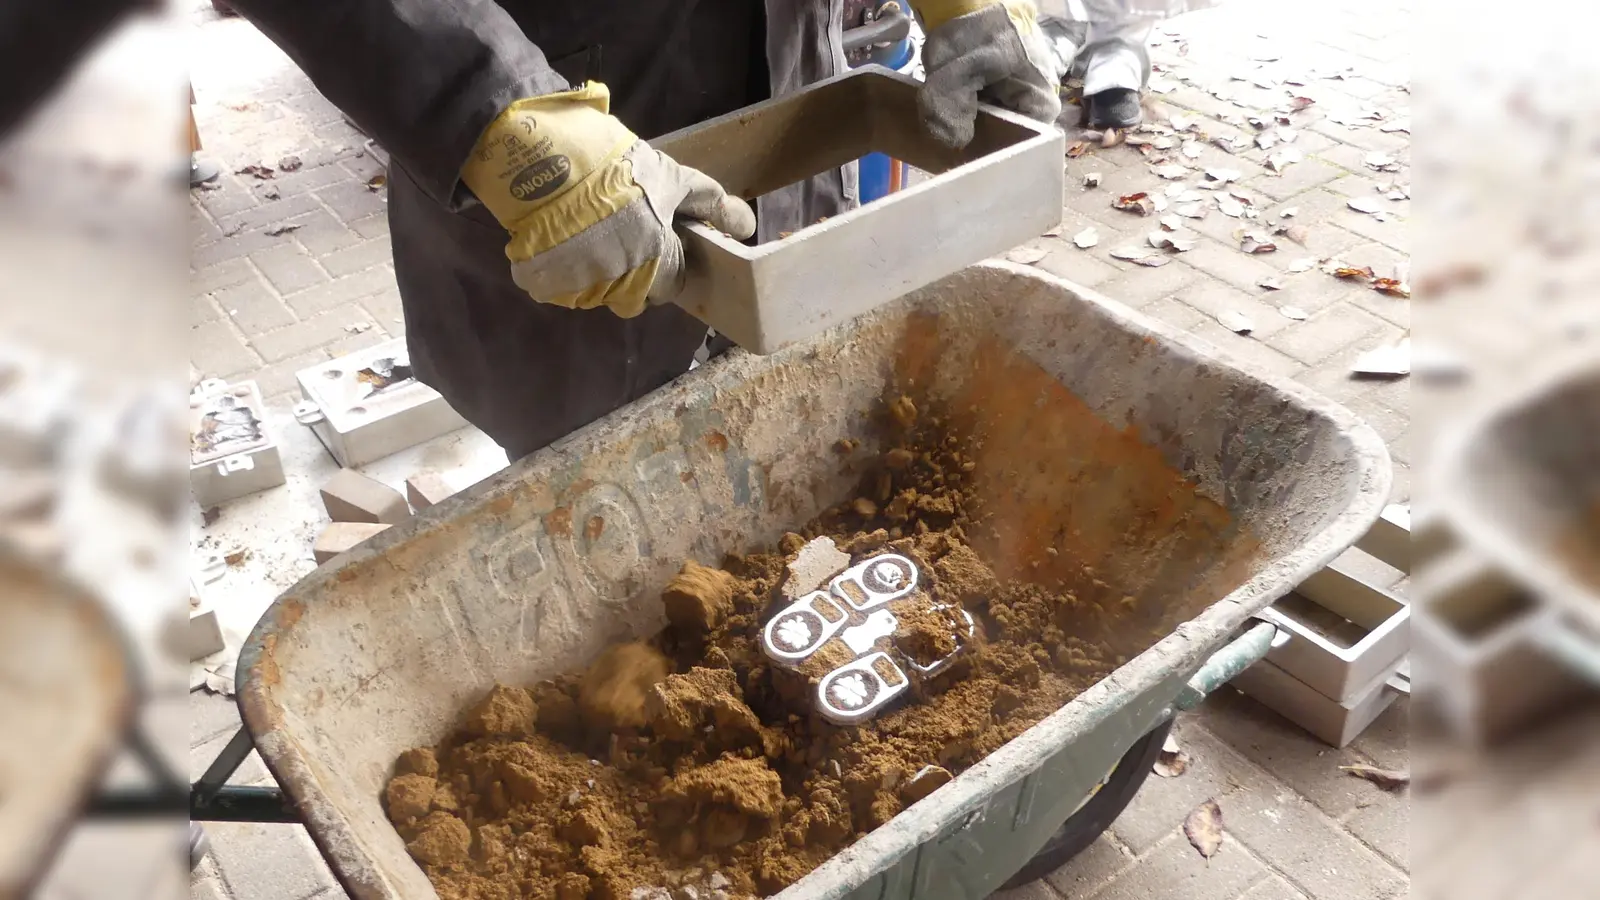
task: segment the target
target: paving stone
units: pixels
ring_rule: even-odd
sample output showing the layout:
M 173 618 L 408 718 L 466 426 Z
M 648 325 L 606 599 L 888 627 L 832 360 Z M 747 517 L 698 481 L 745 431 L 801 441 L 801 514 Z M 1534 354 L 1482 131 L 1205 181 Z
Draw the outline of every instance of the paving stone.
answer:
M 235 258 L 196 270 L 190 277 L 190 289 L 193 294 L 201 295 L 252 280 L 257 277 L 255 269 L 243 258 Z
M 1166 266 L 1154 269 L 1137 266 L 1134 270 L 1120 272 L 1116 277 L 1100 284 L 1095 288 L 1110 298 L 1136 309 L 1141 309 L 1158 299 L 1174 297 L 1185 287 L 1206 276 L 1183 264 L 1181 259 Z
M 1096 895 L 1096 900 L 1148 900 L 1159 897 L 1182 898 L 1186 900 L 1233 900 L 1265 873 L 1264 867 L 1225 835 L 1221 848 L 1210 860 L 1205 859 L 1180 835 L 1175 835 L 1153 851 L 1136 866 L 1120 875 Z
M 346 159 L 339 164 L 346 173 L 347 177 L 359 183 L 366 184 L 377 175 L 387 174 L 387 167 L 370 153 L 364 153 Z
M 218 308 L 227 314 L 247 337 L 292 324 L 297 321 L 277 293 L 260 280 L 256 279 L 217 291 L 212 296 Z
M 226 227 L 221 220 L 228 216 L 240 213 L 257 205 L 257 200 L 242 183 L 233 176 L 225 172 L 212 183 L 219 186 L 215 189 L 195 188 L 191 189 L 191 194 L 212 217 L 225 232 Z
M 333 886 L 334 879 L 301 825 L 208 823 L 204 826 L 212 839 L 212 853 L 233 897 L 240 900 L 305 900 Z
M 991 894 L 988 900 L 1063 900 L 1046 882 L 1041 880 L 1032 882 L 1011 890 L 998 892 Z
M 1401 133 L 1393 132 L 1383 132 L 1376 121 L 1369 127 L 1357 127 L 1341 125 L 1324 118 L 1310 125 L 1311 129 L 1340 143 L 1351 145 L 1368 150 L 1380 150 L 1391 151 L 1400 149 L 1408 144 L 1408 137 Z
M 190 360 L 204 377 L 229 378 L 247 372 L 259 365 L 259 361 L 221 319 L 192 327 L 190 343 Z
M 1396 441 L 1410 429 L 1410 419 L 1404 410 L 1398 410 L 1389 405 L 1386 398 L 1370 395 L 1358 399 L 1346 405 L 1349 409 L 1374 429 L 1386 443 Z
M 403 521 L 412 514 L 403 494 L 391 487 L 353 469 L 341 469 L 320 486 L 319 493 L 326 511 L 334 523 L 380 523 L 392 525 Z
M 268 249 L 281 245 L 286 239 L 283 235 L 275 236 L 268 235 L 260 230 L 245 232 L 206 244 L 194 246 L 191 251 L 190 264 L 194 270 L 199 270 L 229 261 L 243 259 L 250 253 Z
M 349 227 L 362 238 L 368 239 L 383 236 L 388 236 L 390 232 L 387 214 L 386 212 L 365 217 L 351 222 Z
M 175 850 L 179 847 L 184 828 L 183 823 L 164 819 L 93 822 L 82 820 L 65 835 L 41 884 L 34 890 L 9 895 L 32 900 L 119 900 L 123 898 L 166 898 L 174 886 L 182 883 L 182 865 Z
M 1405 768 L 1411 756 L 1411 735 L 1409 701 L 1405 698 L 1400 698 L 1364 731 L 1350 746 L 1351 750 L 1369 759 L 1377 765 L 1388 768 Z
M 251 259 L 278 293 L 288 295 L 328 282 L 331 278 L 299 244 L 291 239 L 280 245 L 250 254 Z
M 229 736 L 240 727 L 240 718 L 237 705 L 233 699 L 201 689 L 188 694 L 188 707 L 190 719 L 189 740 L 191 747 L 207 743 L 219 736 Z
M 202 207 L 195 203 L 191 203 L 189 222 L 191 243 L 204 243 L 219 239 L 223 236 L 220 229 Z
M 1197 715 L 1207 734 L 1268 771 L 1330 816 L 1337 818 L 1347 814 L 1361 803 L 1374 800 L 1382 792 L 1376 786 L 1340 771 L 1339 766 L 1365 761 L 1350 751 L 1331 748 L 1290 721 L 1234 689 L 1216 692 L 1202 706 Z
M 1362 842 L 1385 858 L 1391 864 L 1405 872 L 1409 866 L 1409 845 L 1410 827 L 1407 798 L 1402 795 L 1387 795 L 1368 802 L 1345 821 L 1345 827 Z
M 285 302 L 299 317 L 306 318 L 344 306 L 382 292 L 397 290 L 394 273 L 387 268 L 374 268 L 343 277 L 285 298 Z
M 370 191 L 364 183 L 343 182 L 317 191 L 317 196 L 343 221 L 347 223 L 386 211 L 387 207 L 385 191 Z
M 263 398 L 271 403 L 274 399 L 288 398 L 290 406 L 301 399 L 301 389 L 295 377 L 296 373 L 306 368 L 326 362 L 329 356 L 319 348 L 286 358 L 257 370 L 252 376 L 257 382 Z
M 222 313 L 213 300 L 207 295 L 202 294 L 189 297 L 190 319 L 190 325 L 199 325 L 220 320 Z
M 1305 900 L 1305 897 L 1277 875 L 1271 875 L 1244 894 L 1239 900 Z
M 191 900 L 231 900 L 225 886 L 219 878 L 202 878 L 191 881 Z
M 1275 348 L 1303 362 L 1313 366 L 1358 342 L 1394 328 L 1371 314 L 1348 305 L 1335 305 L 1273 336 L 1267 341 Z
M 1293 322 L 1277 312 L 1277 306 L 1232 286 L 1209 279 L 1200 279 L 1178 292 L 1177 299 L 1205 314 L 1214 321 L 1220 316 L 1230 313 L 1242 314 L 1249 319 L 1254 327 L 1251 333 L 1255 340 L 1262 340 L 1290 326 Z
M 320 209 L 320 204 L 311 194 L 300 194 L 262 203 L 249 209 L 231 215 L 218 217 L 217 223 L 224 235 L 230 237 L 292 221 L 295 217 Z
M 1114 876 L 1135 864 L 1135 859 L 1120 848 L 1109 835 L 1102 834 L 1096 841 L 1064 865 L 1045 877 L 1045 881 L 1064 897 L 1071 898 L 1088 897 Z
M 1295 378 L 1307 369 L 1305 365 L 1275 350 L 1260 340 L 1251 336 L 1238 334 L 1215 322 L 1203 322 L 1189 330 L 1191 334 L 1210 343 L 1235 360 L 1273 375 Z
M 404 334 L 404 318 L 403 307 L 397 286 L 393 286 L 368 296 L 359 301 L 368 311 L 383 329 L 392 335 Z M 394 277 L 391 271 L 383 269 L 390 279 Z
M 325 345 L 321 349 L 330 360 L 375 346 L 395 335 L 380 326 L 354 333 L 350 333 L 347 328 L 345 335 Z
M 371 316 L 357 304 L 348 303 L 306 319 L 293 325 L 254 337 L 252 343 L 262 359 L 268 362 L 276 362 L 332 343 L 348 336 L 347 326 L 364 322 L 372 323 Z
M 1069 239 L 1062 241 L 1046 241 L 1050 253 L 1035 265 L 1041 269 L 1085 287 L 1096 288 L 1122 275 L 1122 271 L 1105 261 L 1096 258 L 1092 252 L 1077 248 Z
M 316 563 L 321 564 L 353 548 L 389 528 L 392 525 L 375 523 L 334 521 L 324 528 L 312 544 L 312 554 Z
M 1216 760 L 1195 752 L 1189 745 L 1192 734 L 1199 731 L 1192 714 L 1183 714 L 1178 718 L 1175 734 L 1180 745 L 1190 751 L 1191 763 L 1183 776 L 1169 779 L 1151 775 L 1111 827 L 1116 838 L 1137 856 L 1142 857 L 1181 825 L 1187 815 L 1207 799 L 1222 798 L 1234 788 Z
M 300 227 L 293 232 L 293 237 L 313 256 L 318 257 L 362 243 L 363 236 L 339 220 L 328 209 L 320 207 L 291 220 Z
M 1338 214 L 1334 221 L 1338 226 L 1368 239 L 1405 252 L 1409 245 L 1409 235 L 1406 211 L 1410 203 L 1397 204 L 1390 202 L 1389 206 L 1394 214 L 1384 219 L 1350 210 Z
M 1318 154 L 1319 157 L 1356 175 L 1375 179 L 1379 182 L 1394 181 L 1409 182 L 1411 178 L 1409 159 L 1409 148 L 1404 147 L 1389 153 L 1400 165 L 1400 172 L 1382 172 L 1367 165 L 1366 160 L 1373 151 L 1345 144 L 1334 142 L 1330 140 L 1330 146 Z
M 336 278 L 392 262 L 392 252 L 389 239 L 385 237 L 376 238 L 321 256 L 319 261 L 329 274 Z
M 1162 297 L 1143 305 L 1140 311 L 1177 329 L 1186 331 L 1208 320 L 1205 315 L 1173 297 Z
M 1259 291 L 1259 284 L 1263 279 L 1279 277 L 1279 270 L 1261 261 L 1256 254 L 1246 254 L 1234 246 L 1230 246 L 1208 239 L 1197 243 L 1193 249 L 1181 254 L 1184 263 L 1249 294 Z

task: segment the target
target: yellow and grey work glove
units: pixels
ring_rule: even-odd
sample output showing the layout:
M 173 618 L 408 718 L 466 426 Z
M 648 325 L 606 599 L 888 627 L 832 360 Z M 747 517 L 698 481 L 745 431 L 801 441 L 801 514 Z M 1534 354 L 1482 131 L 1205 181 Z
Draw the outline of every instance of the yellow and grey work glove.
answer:
M 950 147 L 961 148 L 972 140 L 978 102 L 987 102 L 1044 122 L 1054 122 L 1061 112 L 1058 64 L 1038 23 L 1038 10 L 1033 0 L 912 0 L 923 21 L 926 36 L 922 52 L 925 80 L 918 98 L 922 119 L 936 139 Z
M 670 302 L 684 287 L 684 261 L 681 243 L 672 228 L 675 216 L 700 220 L 743 241 L 754 233 L 757 221 L 750 206 L 695 169 L 681 166 L 634 135 L 610 113 L 607 87 L 591 81 L 580 89 L 515 101 L 486 129 L 461 173 L 462 180 L 510 234 L 507 250 L 515 282 L 535 300 L 580 310 L 604 306 L 623 318 L 639 315 L 648 304 Z

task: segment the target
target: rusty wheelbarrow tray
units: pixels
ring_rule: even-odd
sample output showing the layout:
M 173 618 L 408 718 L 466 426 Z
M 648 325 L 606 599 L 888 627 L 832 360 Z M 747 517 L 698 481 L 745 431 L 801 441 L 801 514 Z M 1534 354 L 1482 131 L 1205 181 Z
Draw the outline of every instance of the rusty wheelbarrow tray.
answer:
M 1550 612 L 1533 637 L 1550 656 L 1595 685 L 1600 687 L 1600 360 L 1589 350 L 1550 361 L 1525 387 L 1490 404 L 1443 436 L 1436 453 L 1431 495 L 1447 525 L 1470 547 L 1535 596 Z
M 882 449 L 884 434 L 872 415 L 893 378 L 915 375 L 925 395 L 981 403 L 1016 402 L 1017 379 L 1034 379 L 1033 396 L 985 445 L 1006 457 L 987 465 L 1018 514 L 1045 528 L 1083 528 L 1084 551 L 1139 599 L 1139 617 L 1161 637 L 1132 648 L 1126 664 L 1037 725 L 779 894 L 782 900 L 842 898 L 983 898 L 1025 864 L 1137 740 L 1170 716 L 1188 679 L 1257 613 L 1354 542 L 1379 515 L 1391 481 L 1387 454 L 1377 435 L 1345 410 L 1285 380 L 1247 371 L 1199 341 L 1044 272 L 1003 262 L 970 268 L 774 356 L 725 356 L 512 466 L 508 470 L 314 571 L 274 603 L 242 649 L 238 694 L 245 727 L 347 892 L 358 900 L 437 896 L 384 815 L 380 795 L 399 752 L 442 739 L 460 711 L 496 681 L 525 684 L 582 667 L 612 640 L 651 635 L 664 624 L 658 594 L 686 557 L 714 563 L 726 553 L 762 548 L 851 493 L 857 476 L 843 472 L 836 444 L 848 436 L 867 454 Z M 1162 541 L 1160 557 L 1117 543 L 1152 457 L 1227 510 L 1229 522 L 1215 533 Z M 1100 456 L 1092 436 L 1131 435 L 1145 462 Z
M 100 602 L 62 578 L 0 550 L 0 708 L 4 722 L 0 740 L 0 897 L 24 897 L 47 869 L 61 841 L 89 801 L 99 779 L 126 738 L 132 724 L 136 697 L 124 636 Z

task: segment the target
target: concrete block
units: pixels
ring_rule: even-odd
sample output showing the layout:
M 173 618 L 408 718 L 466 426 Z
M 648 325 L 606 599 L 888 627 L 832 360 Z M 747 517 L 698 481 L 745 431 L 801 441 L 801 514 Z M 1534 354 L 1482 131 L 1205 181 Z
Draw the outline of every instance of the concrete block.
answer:
M 406 497 L 415 511 L 420 511 L 431 507 L 446 499 L 455 492 L 441 475 L 431 471 L 417 474 L 406 480 Z
M 314 559 L 319 565 L 345 552 L 391 526 L 387 524 L 344 522 L 335 521 L 318 536 L 312 547 Z
M 320 492 L 326 511 L 334 522 L 398 524 L 411 514 L 405 497 L 393 488 L 351 469 L 342 469 L 323 485 Z
M 205 825 L 212 842 L 214 859 L 233 896 L 240 898 L 272 898 L 284 900 L 306 900 L 334 886 L 333 877 L 301 825 L 272 825 L 213 822 Z
M 225 642 L 221 631 L 219 617 L 214 609 L 208 607 L 190 611 L 187 645 L 190 660 L 198 660 L 225 649 Z

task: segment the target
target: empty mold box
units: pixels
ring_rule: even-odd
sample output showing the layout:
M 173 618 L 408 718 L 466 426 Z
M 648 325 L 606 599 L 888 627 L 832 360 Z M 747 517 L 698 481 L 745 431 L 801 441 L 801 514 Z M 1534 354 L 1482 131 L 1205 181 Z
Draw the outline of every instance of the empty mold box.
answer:
M 342 467 L 354 468 L 461 428 L 468 424 L 437 391 L 415 379 L 403 337 L 299 371 L 296 376 L 304 398 L 294 409 L 296 420 L 310 427 Z

